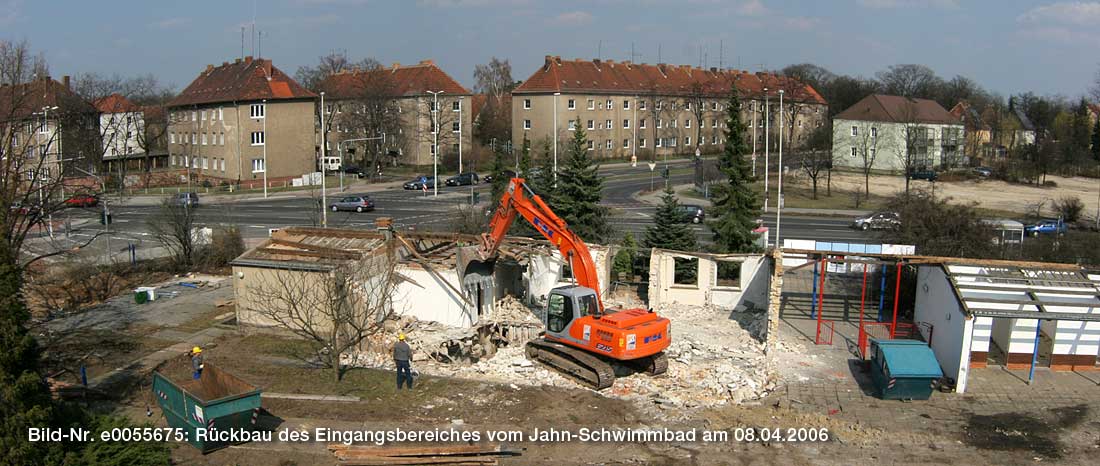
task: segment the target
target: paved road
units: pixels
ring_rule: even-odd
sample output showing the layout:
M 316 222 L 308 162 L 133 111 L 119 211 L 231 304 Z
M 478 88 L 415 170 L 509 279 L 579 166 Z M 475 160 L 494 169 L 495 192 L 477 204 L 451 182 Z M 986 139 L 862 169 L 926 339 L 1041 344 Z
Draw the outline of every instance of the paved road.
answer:
M 421 230 L 452 230 L 461 208 L 468 208 L 470 187 L 440 188 L 440 197 L 395 188 L 370 193 L 379 210 L 360 214 L 348 212 L 328 213 L 329 227 L 370 228 L 378 217 L 392 217 L 398 227 L 409 227 Z M 268 237 L 269 229 L 287 226 L 312 226 L 320 224 L 320 213 L 313 198 L 284 195 L 267 199 L 243 199 L 216 205 L 203 205 L 196 210 L 198 225 L 238 224 L 246 238 Z M 656 208 L 634 198 L 639 192 L 664 185 L 659 173 L 652 177 L 647 165 L 641 162 L 638 167 L 616 165 L 600 169 L 605 178 L 604 204 L 612 209 L 611 221 L 617 233 L 631 232 L 640 238 L 651 223 Z M 110 238 L 112 255 L 126 258 L 125 248 L 133 243 L 142 257 L 153 253 L 158 244 L 149 232 L 147 221 L 159 214 L 159 206 L 135 206 L 114 207 Z M 848 228 L 849 218 L 797 216 L 784 216 L 781 233 L 784 238 L 813 239 L 839 241 L 871 241 L 871 235 Z M 67 213 L 74 223 L 86 223 L 66 236 L 56 231 L 54 244 L 31 244 L 39 252 L 53 248 L 67 248 L 88 240 L 103 230 L 101 225 L 93 221 L 99 213 L 94 209 L 72 209 Z M 682 160 L 670 162 L 672 185 L 691 182 L 690 161 Z M 86 248 L 87 254 L 101 257 L 107 247 L 107 239 L 101 236 Z M 698 240 L 705 243 L 710 241 L 711 233 L 705 225 L 692 225 Z M 774 238 L 774 213 L 763 217 L 763 224 L 771 229 Z M 474 186 L 483 200 L 488 196 L 489 185 Z M 330 198 L 339 197 L 340 193 L 331 193 Z

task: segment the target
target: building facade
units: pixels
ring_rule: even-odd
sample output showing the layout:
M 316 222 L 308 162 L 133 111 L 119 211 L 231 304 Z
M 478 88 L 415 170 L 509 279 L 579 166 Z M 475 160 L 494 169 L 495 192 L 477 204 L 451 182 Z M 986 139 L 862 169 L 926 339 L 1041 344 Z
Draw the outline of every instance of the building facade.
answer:
M 702 69 L 689 66 L 639 64 L 609 60 L 563 60 L 557 56 L 547 56 L 542 66 L 512 92 L 512 138 L 514 147 L 520 147 L 525 137 L 534 143 L 547 140 L 560 153 L 577 128 L 585 129 L 589 148 L 599 158 L 618 159 L 636 157 L 644 160 L 655 155 L 709 153 L 721 151 L 724 140 L 726 106 L 732 87 L 737 88 L 741 102 L 741 117 L 748 127 L 747 142 L 762 153 L 766 141 L 775 148 L 782 133 L 786 147 L 796 147 L 806 141 L 813 129 L 823 126 L 828 113 L 826 102 L 812 87 L 790 78 L 769 74 L 734 70 Z M 779 90 L 784 93 L 783 122 L 780 127 Z M 765 139 L 765 126 L 771 131 Z
M 884 95 L 870 95 L 835 116 L 833 122 L 833 165 L 861 169 L 865 167 L 878 171 L 902 172 L 906 170 L 924 170 L 958 166 L 966 162 L 963 151 L 965 142 L 963 122 L 934 101 Z
M 204 177 L 222 179 L 225 183 L 260 182 L 266 176 L 268 180 L 295 177 L 316 171 L 317 165 L 313 144 L 313 126 L 316 95 L 303 87 L 272 64 L 271 60 L 246 57 L 217 67 L 210 65 L 178 96 L 168 104 L 168 146 L 170 166 Z
M 56 180 L 61 176 L 83 176 L 81 170 L 94 173 L 98 162 L 94 153 L 98 143 L 94 140 L 98 127 L 96 120 L 98 113 L 94 107 L 72 91 L 69 76 L 64 76 L 61 83 L 47 76 L 27 83 L 0 86 L 0 132 L 4 146 L 3 153 L 5 157 L 11 154 L 24 156 L 17 162 L 3 164 L 9 169 L 21 172 L 17 176 L 43 183 Z
M 330 75 L 318 86 L 325 94 L 326 158 L 331 169 L 343 165 L 364 167 L 374 163 L 402 163 L 418 165 L 432 165 L 438 147 L 441 164 L 457 167 L 464 152 L 470 154 L 472 147 L 472 93 L 447 74 L 429 59 L 414 65 L 395 63 L 391 66 L 368 70 L 354 69 Z M 321 143 L 319 119 L 316 144 L 319 152 Z

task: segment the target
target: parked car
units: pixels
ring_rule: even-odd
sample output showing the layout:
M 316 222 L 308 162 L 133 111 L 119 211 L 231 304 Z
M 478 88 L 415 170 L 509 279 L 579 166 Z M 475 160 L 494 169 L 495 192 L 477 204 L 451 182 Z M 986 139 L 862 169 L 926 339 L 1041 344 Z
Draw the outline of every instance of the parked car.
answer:
M 681 218 L 684 223 L 688 223 L 699 224 L 703 222 L 705 218 L 705 213 L 702 207 L 694 205 L 680 205 L 678 208 Z
M 856 218 L 852 224 L 852 228 L 861 230 L 878 229 L 896 229 L 900 228 L 901 224 L 900 218 L 898 214 L 893 212 L 878 212 L 864 217 Z
M 921 168 L 912 170 L 907 173 L 908 178 L 912 180 L 919 180 L 936 181 L 937 177 L 937 173 L 934 170 Z
M 99 201 L 96 196 L 88 194 L 78 194 L 64 201 L 65 207 L 79 207 L 84 208 L 97 206 Z
M 374 202 L 367 195 L 355 195 L 344 197 L 330 204 L 329 208 L 334 212 L 341 211 L 353 211 L 361 213 L 367 211 L 373 211 L 375 207 Z
M 465 172 L 449 178 L 444 182 L 448 186 L 458 186 L 479 184 L 480 180 L 476 172 Z
M 1025 227 L 1025 232 L 1031 236 L 1037 236 L 1041 234 L 1054 234 L 1061 235 L 1066 233 L 1067 229 L 1066 223 L 1058 219 L 1045 219 Z
M 20 202 L 16 202 L 10 205 L 10 212 L 19 215 L 32 215 L 37 214 L 41 211 L 41 207 L 36 204 L 25 205 Z
M 358 178 L 364 178 L 365 174 L 362 169 L 356 166 L 348 166 L 343 169 L 343 172 L 347 175 L 354 175 Z
M 173 203 L 176 205 L 193 207 L 197 207 L 199 204 L 199 196 L 194 192 L 190 192 L 186 193 L 178 193 L 173 199 Z
M 517 172 L 510 170 L 503 170 L 500 175 L 508 179 L 513 178 L 517 176 Z M 490 174 L 485 176 L 482 180 L 482 182 L 487 184 L 492 183 L 494 175 Z
M 976 167 L 971 170 L 975 174 L 982 177 L 991 177 L 993 173 L 993 170 L 987 167 Z
M 403 184 L 403 188 L 407 190 L 418 190 L 425 189 L 425 187 L 430 188 L 434 185 L 434 177 L 430 176 L 421 176 Z

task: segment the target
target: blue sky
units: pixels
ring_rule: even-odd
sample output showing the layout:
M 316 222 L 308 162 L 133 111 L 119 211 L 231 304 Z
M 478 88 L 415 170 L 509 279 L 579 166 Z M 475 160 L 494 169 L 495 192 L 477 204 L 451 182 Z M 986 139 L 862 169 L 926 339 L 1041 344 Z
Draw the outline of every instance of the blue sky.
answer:
M 413 63 L 430 57 L 462 83 L 470 87 L 474 65 L 495 56 L 511 60 L 515 80 L 527 78 L 548 54 L 571 58 L 631 59 L 651 63 L 661 62 L 698 65 L 701 46 L 708 66 L 718 66 L 721 43 L 723 65 L 754 71 L 809 61 L 839 73 L 868 76 L 894 63 L 924 63 L 946 78 L 961 73 L 1002 94 L 1030 91 L 1076 97 L 1088 91 L 1100 63 L 1100 2 L 1060 2 L 1009 0 L 559 0 L 258 0 L 110 1 L 0 0 L 0 39 L 27 39 L 34 48 L 45 52 L 55 76 L 85 72 L 130 75 L 150 73 L 181 90 L 208 63 L 218 64 L 240 56 L 241 26 L 254 23 L 264 33 L 262 54 L 288 73 L 330 51 L 344 48 L 352 58 L 374 57 L 383 63 Z M 246 32 L 245 54 L 252 49 Z

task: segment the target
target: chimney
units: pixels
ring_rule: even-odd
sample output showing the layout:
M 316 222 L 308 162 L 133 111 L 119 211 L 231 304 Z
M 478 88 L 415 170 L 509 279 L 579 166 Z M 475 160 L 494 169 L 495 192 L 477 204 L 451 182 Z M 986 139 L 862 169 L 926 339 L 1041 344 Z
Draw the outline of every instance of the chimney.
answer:
M 70 76 L 68 75 L 64 75 L 63 78 L 63 84 L 67 90 L 71 90 L 71 83 Z
M 629 60 L 624 60 L 622 63 L 627 66 L 629 67 L 633 63 Z
M 560 65 L 562 61 L 560 56 L 554 56 L 554 59 L 557 64 Z
M 434 61 L 430 59 L 426 59 L 428 60 L 422 60 L 418 63 L 421 65 L 434 65 Z
M 224 60 L 221 66 L 223 67 L 228 66 L 229 63 L 225 61 Z
M 396 70 L 396 69 L 400 68 L 401 64 L 398 62 L 393 62 L 392 64 L 392 68 Z
M 717 67 L 710 67 L 710 72 L 715 73 L 717 73 L 718 70 Z
M 609 59 L 604 62 L 610 65 L 612 65 L 616 62 L 613 61 L 615 60 Z
M 272 75 L 272 61 L 269 59 L 265 60 L 261 59 L 262 64 L 265 74 L 269 79 Z
M 214 68 L 215 67 L 211 64 L 207 64 L 206 67 L 205 72 L 208 73 L 212 72 Z
M 238 64 L 241 63 L 242 60 L 240 58 L 236 58 L 234 61 L 234 64 Z
M 253 57 L 251 56 L 246 56 L 244 59 L 244 63 L 249 64 L 253 61 Z

